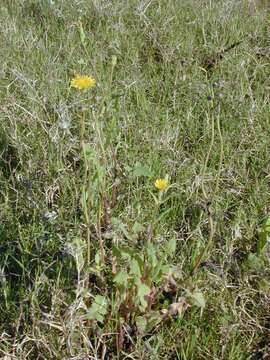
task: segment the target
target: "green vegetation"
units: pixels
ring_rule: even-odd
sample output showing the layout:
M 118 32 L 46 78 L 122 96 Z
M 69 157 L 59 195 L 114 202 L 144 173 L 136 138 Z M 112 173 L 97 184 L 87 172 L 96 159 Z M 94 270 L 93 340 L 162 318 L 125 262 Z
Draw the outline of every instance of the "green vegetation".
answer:
M 106 359 L 257 360 L 270 358 L 270 271 L 269 262 L 270 206 L 270 164 L 269 160 L 270 114 L 269 102 L 270 70 L 269 11 L 263 3 L 251 6 L 248 1 L 222 0 L 129 0 L 0 0 L 0 183 L 1 218 L 0 229 L 0 359 L 42 359 L 63 360 Z M 71 81 L 78 75 L 94 77 L 96 85 L 84 91 L 71 86 Z

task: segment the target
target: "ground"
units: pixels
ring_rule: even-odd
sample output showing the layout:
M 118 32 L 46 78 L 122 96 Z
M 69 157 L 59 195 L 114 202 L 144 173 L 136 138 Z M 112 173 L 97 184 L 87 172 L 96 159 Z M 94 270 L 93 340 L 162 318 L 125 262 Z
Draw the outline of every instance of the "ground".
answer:
M 52 359 L 57 360 L 112 359 L 251 360 L 270 359 L 270 291 L 269 282 L 270 186 L 269 138 L 270 42 L 269 33 L 270 17 L 266 2 L 212 0 L 129 0 L 2 0 L 0 6 L 0 183 L 0 284 L 0 353 L 1 359 Z M 83 82 L 85 89 L 72 86 L 77 75 L 91 77 Z

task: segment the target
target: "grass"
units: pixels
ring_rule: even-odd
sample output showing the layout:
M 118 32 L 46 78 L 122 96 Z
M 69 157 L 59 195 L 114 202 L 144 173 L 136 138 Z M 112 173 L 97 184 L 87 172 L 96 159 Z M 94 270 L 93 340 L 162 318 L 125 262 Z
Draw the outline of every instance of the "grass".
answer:
M 264 1 L 252 7 L 247 1 L 217 0 L 94 1 L 2 0 L 0 6 L 0 108 L 0 177 L 1 185 L 0 264 L 1 302 L 0 325 L 0 353 L 2 359 L 106 359 L 257 360 L 270 358 L 269 314 L 269 251 L 267 243 L 270 195 L 269 190 L 269 78 L 269 12 Z M 82 92 L 70 87 L 70 81 L 78 74 L 94 76 L 97 86 Z M 168 176 L 170 187 L 164 191 L 155 190 L 155 180 Z

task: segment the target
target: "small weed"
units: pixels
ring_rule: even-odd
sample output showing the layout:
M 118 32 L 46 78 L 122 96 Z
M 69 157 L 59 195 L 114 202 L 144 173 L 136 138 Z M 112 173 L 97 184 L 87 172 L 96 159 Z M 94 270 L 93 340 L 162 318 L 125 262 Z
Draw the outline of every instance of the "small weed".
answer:
M 218 359 L 227 360 L 266 359 L 269 354 L 269 236 L 270 232 L 269 183 L 269 8 L 265 1 L 246 0 L 125 1 L 2 0 L 0 6 L 0 51 L 1 57 L 0 112 L 0 290 L 0 359 L 169 359 Z

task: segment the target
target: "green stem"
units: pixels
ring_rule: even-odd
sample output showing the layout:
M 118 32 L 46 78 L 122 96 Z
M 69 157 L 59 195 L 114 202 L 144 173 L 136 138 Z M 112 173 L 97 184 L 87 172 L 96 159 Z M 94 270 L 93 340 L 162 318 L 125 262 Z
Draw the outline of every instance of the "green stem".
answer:
M 89 178 L 89 171 L 88 160 L 86 155 L 85 142 L 85 112 L 82 113 L 80 124 L 80 144 L 84 165 L 84 170 L 83 181 L 82 192 L 84 197 L 83 206 L 83 212 L 85 221 L 86 229 L 87 235 L 86 233 L 87 241 L 87 262 L 88 266 L 90 264 L 91 256 L 91 246 L 90 248 L 91 243 L 90 220 L 89 215 L 91 204 L 89 198 L 90 200 L 90 186 L 88 178 Z M 86 196 L 88 196 L 87 200 Z

